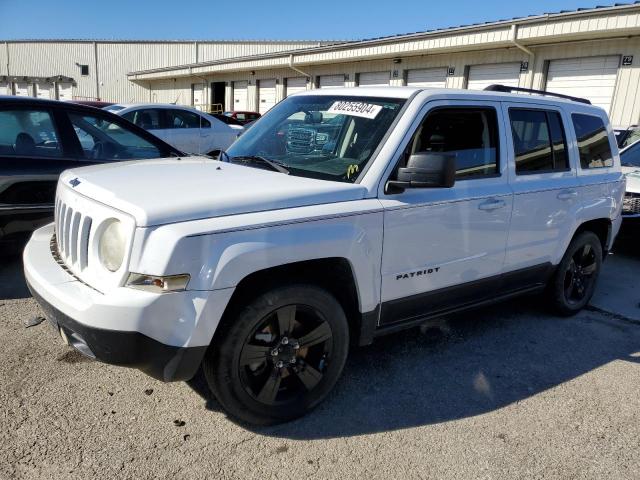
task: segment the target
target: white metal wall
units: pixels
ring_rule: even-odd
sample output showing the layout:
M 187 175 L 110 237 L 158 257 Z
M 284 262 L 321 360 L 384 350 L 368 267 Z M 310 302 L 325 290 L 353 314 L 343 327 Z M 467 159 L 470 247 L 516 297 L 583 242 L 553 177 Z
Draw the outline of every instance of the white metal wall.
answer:
M 598 56 L 633 56 L 632 65 L 619 67 L 610 112 L 612 123 L 617 126 L 626 126 L 640 122 L 640 38 L 570 42 L 533 48 L 536 54 L 534 60 L 516 48 L 463 52 L 402 58 L 401 64 L 393 63 L 392 59 L 301 66 L 314 80 L 319 76 L 340 75 L 345 86 L 355 86 L 356 73 L 391 71 L 390 84 L 398 86 L 408 81 L 413 70 L 436 69 L 439 73 L 438 88 L 444 83 L 447 88 L 465 88 L 465 71 L 471 72 L 474 65 L 489 65 L 509 63 L 513 65 L 513 71 L 524 61 L 530 62 L 528 70 L 519 73 L 519 86 L 540 89 L 545 89 L 545 64 L 551 60 L 563 60 L 569 58 L 584 58 Z M 227 81 L 226 108 L 231 109 L 231 83 L 238 80 L 255 82 L 263 79 L 279 79 L 280 89 L 276 89 L 277 101 L 283 98 L 288 90 L 285 86 L 285 79 L 297 74 L 287 67 L 283 66 L 279 68 L 256 70 L 254 76 L 247 71 L 216 73 L 205 74 L 207 81 Z M 193 77 L 151 81 L 151 97 L 156 101 L 173 101 L 182 90 L 181 98 L 188 98 Z M 316 88 L 314 82 L 310 81 L 307 88 Z M 449 69 L 449 74 L 443 79 L 441 75 Z M 163 97 L 163 93 L 171 92 L 171 96 Z M 253 101 L 249 93 L 248 104 Z

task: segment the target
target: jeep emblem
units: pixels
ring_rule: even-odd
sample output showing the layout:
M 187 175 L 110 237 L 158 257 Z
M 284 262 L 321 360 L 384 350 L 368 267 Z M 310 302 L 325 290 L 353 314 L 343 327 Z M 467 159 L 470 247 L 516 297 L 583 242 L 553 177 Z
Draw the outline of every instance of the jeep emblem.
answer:
M 74 187 L 78 186 L 81 182 L 77 177 L 69 181 L 69 183 L 72 187 L 76 188 Z

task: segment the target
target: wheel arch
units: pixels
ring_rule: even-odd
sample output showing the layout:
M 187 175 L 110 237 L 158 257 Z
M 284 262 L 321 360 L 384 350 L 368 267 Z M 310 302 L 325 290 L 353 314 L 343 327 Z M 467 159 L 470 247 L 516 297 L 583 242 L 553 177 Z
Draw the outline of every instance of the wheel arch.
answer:
M 230 321 L 250 299 L 277 286 L 300 284 L 314 285 L 324 289 L 334 296 L 343 308 L 349 324 L 350 339 L 359 344 L 363 327 L 363 317 L 356 278 L 351 263 L 345 257 L 328 257 L 295 262 L 274 266 L 253 272 L 247 275 L 238 283 L 224 312 L 221 322 Z

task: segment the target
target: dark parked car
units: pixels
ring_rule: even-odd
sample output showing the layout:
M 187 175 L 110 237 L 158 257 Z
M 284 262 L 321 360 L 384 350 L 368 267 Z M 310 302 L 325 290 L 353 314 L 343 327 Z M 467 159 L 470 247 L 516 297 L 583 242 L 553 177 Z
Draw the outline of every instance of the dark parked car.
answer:
M 243 122 L 240 121 L 230 116 L 223 114 L 218 113 L 218 114 L 213 113 L 209 115 L 211 115 L 216 118 L 229 125 L 233 125 L 244 126 Z
M 90 106 L 96 108 L 103 108 L 114 105 L 115 103 L 116 102 L 112 102 L 93 100 L 73 100 L 72 102 L 77 104 L 82 105 Z
M 0 96 L 0 252 L 8 251 L 11 247 L 22 244 L 34 229 L 53 220 L 55 194 L 58 177 L 63 170 L 81 165 L 85 165 L 135 159 L 146 159 L 182 155 L 179 151 L 146 131 L 118 116 L 102 110 L 69 102 L 63 102 L 24 97 Z
M 243 125 L 256 120 L 261 117 L 261 114 L 257 112 L 243 111 L 227 111 L 222 114 L 226 116 L 235 119 Z

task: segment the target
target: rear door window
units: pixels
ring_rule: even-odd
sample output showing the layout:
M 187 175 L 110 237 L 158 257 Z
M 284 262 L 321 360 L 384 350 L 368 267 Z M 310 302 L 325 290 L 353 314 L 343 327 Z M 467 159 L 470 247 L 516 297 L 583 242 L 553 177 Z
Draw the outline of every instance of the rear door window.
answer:
M 580 157 L 580 161 L 582 169 L 593 169 L 611 167 L 613 166 L 613 157 L 609 141 L 609 137 L 603 120 L 599 117 L 591 115 L 579 114 L 572 114 L 572 119 L 577 138 Z
M 559 112 L 540 110 L 512 108 L 509 111 L 516 167 L 516 174 L 520 175 L 525 174 L 564 171 L 569 169 L 566 140 L 561 118 Z
M 167 109 L 166 112 L 169 128 L 179 129 L 188 128 L 208 128 L 212 125 L 208 121 L 196 113 L 184 110 L 172 109 Z
M 51 115 L 47 110 L 17 109 L 0 111 L 0 155 L 5 156 L 28 157 L 43 157 L 54 158 L 63 156 L 62 148 L 59 142 L 57 132 Z
M 158 109 L 141 109 L 128 112 L 122 116 L 127 120 L 146 130 L 162 129 L 162 111 Z

